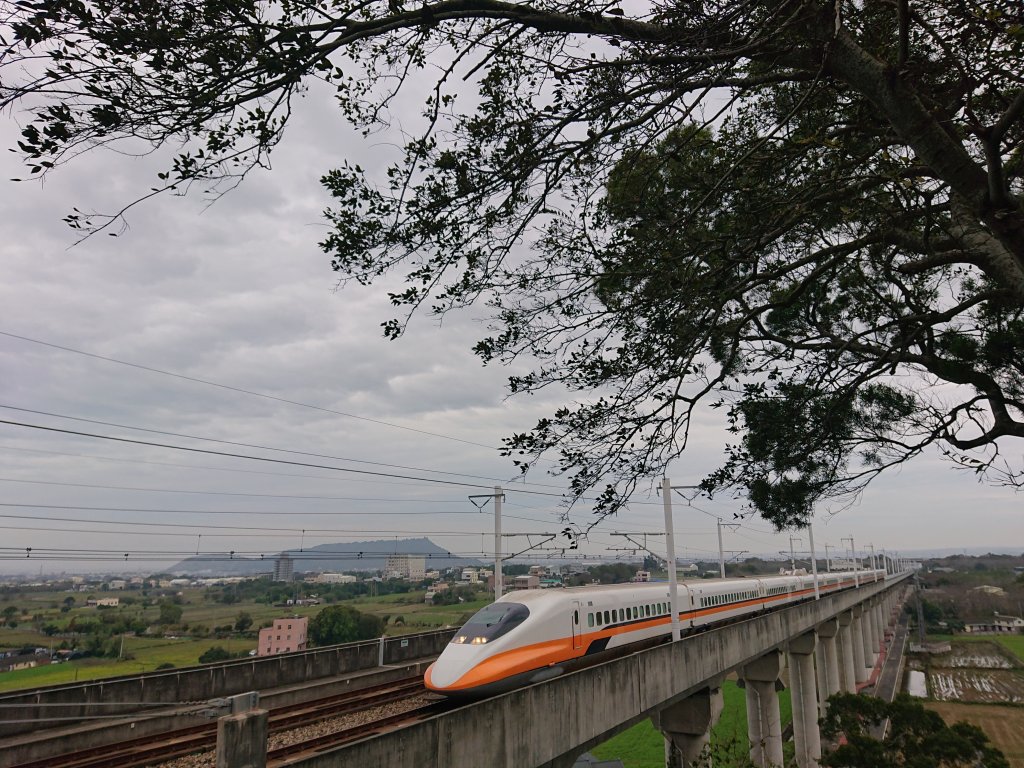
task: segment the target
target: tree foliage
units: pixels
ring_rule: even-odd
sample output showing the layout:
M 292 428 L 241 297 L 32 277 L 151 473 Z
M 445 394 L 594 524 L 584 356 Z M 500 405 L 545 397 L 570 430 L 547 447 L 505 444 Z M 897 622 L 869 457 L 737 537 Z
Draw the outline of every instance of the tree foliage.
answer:
M 312 645 L 318 646 L 372 639 L 382 636 L 384 629 L 384 622 L 377 616 L 362 613 L 356 609 L 346 605 L 333 605 L 323 609 L 309 622 L 308 635 Z
M 475 347 L 484 362 L 532 358 L 534 370 L 509 379 L 513 393 L 561 386 L 580 395 L 505 446 L 524 468 L 539 454 L 555 450 L 577 496 L 600 487 L 599 513 L 614 510 L 641 479 L 659 473 L 684 450 L 696 407 L 722 407 L 735 436 L 718 471 L 704 479 L 705 492 L 737 491 L 778 526 L 803 522 L 815 501 L 854 495 L 878 473 L 936 446 L 951 459 L 997 482 L 1022 485 L 1022 468 L 1001 458 L 1008 439 L 1024 437 L 1024 214 L 1021 204 L 1024 14 L 1018 0 L 893 0 L 863 3 L 840 0 L 659 0 L 633 7 L 587 0 L 437 0 L 406 8 L 400 0 L 310 2 L 239 0 L 4 0 L 9 35 L 0 60 L 0 105 L 30 110 L 20 145 L 33 175 L 45 174 L 83 149 L 120 140 L 182 146 L 154 189 L 182 192 L 201 181 L 216 193 L 265 161 L 284 131 L 294 99 L 315 79 L 328 83 L 350 122 L 368 132 L 388 125 L 395 95 L 406 83 L 423 105 L 422 122 L 407 138 L 400 158 L 379 179 L 350 161 L 324 175 L 334 201 L 323 246 L 343 280 L 367 283 L 397 272 L 406 287 L 389 295 L 399 315 L 384 328 L 394 338 L 417 309 L 439 312 L 482 302 L 492 309 L 493 331 Z M 103 230 L 122 219 L 71 213 L 68 222 L 86 231 Z
M 212 646 L 205 651 L 199 656 L 198 660 L 200 664 L 204 664 L 209 663 L 228 660 L 235 657 L 233 654 L 221 646 Z
M 838 694 L 830 697 L 827 713 L 822 723 L 822 736 L 836 743 L 841 735 L 846 740 L 822 758 L 821 765 L 837 768 L 883 768 L 887 766 L 904 766 L 908 768 L 969 768 L 975 766 L 990 768 L 1010 768 L 1003 754 L 989 743 L 986 734 L 976 726 L 961 721 L 948 727 L 937 712 L 925 709 L 922 703 L 902 693 L 891 703 L 872 697 L 849 694 Z M 887 738 L 881 742 L 872 738 L 867 729 L 886 721 L 890 721 Z
M 180 623 L 184 608 L 169 601 L 163 600 L 159 604 L 159 615 L 157 620 L 157 624 L 164 625 L 175 625 Z

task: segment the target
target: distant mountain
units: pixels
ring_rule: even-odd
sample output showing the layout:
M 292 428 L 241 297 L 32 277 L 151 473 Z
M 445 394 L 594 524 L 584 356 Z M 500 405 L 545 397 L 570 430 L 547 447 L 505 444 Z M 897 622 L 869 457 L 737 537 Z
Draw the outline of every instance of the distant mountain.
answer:
M 264 558 L 249 558 L 239 557 L 227 559 L 222 555 L 199 555 L 188 558 L 166 570 L 175 575 L 210 576 L 254 576 L 273 573 L 275 559 L 285 552 L 293 559 L 295 573 L 311 571 L 371 571 L 384 569 L 388 554 L 405 554 L 424 556 L 427 570 L 455 567 L 478 567 L 484 564 L 476 559 L 455 557 L 426 538 L 398 540 L 394 539 L 347 543 L 324 544 L 308 548 L 287 550 Z

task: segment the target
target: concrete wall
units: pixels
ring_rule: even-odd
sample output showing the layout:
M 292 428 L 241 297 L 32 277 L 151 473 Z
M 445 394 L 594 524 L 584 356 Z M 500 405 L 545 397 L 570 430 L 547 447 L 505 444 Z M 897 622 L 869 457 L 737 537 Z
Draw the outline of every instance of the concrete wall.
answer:
M 256 657 L 214 664 L 111 678 L 87 683 L 53 686 L 0 695 L 0 738 L 67 724 L 47 722 L 46 718 L 118 714 L 138 711 L 140 702 L 176 704 L 203 701 L 253 690 L 262 690 L 345 674 L 378 666 L 379 641 L 375 640 L 265 657 Z M 400 664 L 411 660 L 438 655 L 453 635 L 454 630 L 439 631 L 385 639 L 384 664 Z M 93 702 L 124 702 L 117 706 L 89 707 Z M 4 723 L 13 719 L 34 721 L 30 723 Z M 53 707 L 52 704 L 67 704 L 67 707 Z
M 362 768 L 366 766 L 405 765 L 444 768 L 478 765 L 541 766 L 568 755 L 577 755 L 649 716 L 655 710 L 685 698 L 725 672 L 747 663 L 872 596 L 903 585 L 899 577 L 721 628 L 692 636 L 677 644 L 660 646 L 431 718 L 421 723 L 328 752 L 295 764 L 304 768 Z
M 206 712 L 198 710 L 194 716 L 182 716 L 179 710 L 161 710 L 157 713 L 147 712 L 138 717 L 127 717 L 97 722 L 88 721 L 83 725 L 24 734 L 20 737 L 0 739 L 0 768 L 6 768 L 40 760 L 54 760 L 53 765 L 59 765 L 58 757 L 66 753 L 87 748 L 96 748 L 150 735 L 213 722 L 216 716 L 226 711 L 221 709 L 212 714 L 207 707 Z M 315 699 L 351 692 L 415 675 L 423 675 L 430 662 L 420 661 L 413 664 L 380 668 L 371 672 L 364 671 L 353 677 L 338 677 L 303 683 L 260 695 L 260 707 L 269 710 Z

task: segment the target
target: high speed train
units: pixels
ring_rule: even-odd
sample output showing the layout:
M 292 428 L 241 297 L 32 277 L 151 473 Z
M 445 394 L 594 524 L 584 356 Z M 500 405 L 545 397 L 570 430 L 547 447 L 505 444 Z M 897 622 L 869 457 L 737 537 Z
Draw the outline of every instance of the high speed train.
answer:
M 426 688 L 450 696 L 487 696 L 545 680 L 622 653 L 665 641 L 671 635 L 671 607 L 668 582 L 659 582 L 510 592 L 475 614 L 457 633 L 425 674 Z M 815 584 L 811 575 L 785 575 L 774 577 L 705 580 L 679 583 L 677 593 L 681 632 L 687 633 L 813 598 Z M 887 578 L 884 569 L 820 573 L 818 580 L 820 593 L 827 594 Z

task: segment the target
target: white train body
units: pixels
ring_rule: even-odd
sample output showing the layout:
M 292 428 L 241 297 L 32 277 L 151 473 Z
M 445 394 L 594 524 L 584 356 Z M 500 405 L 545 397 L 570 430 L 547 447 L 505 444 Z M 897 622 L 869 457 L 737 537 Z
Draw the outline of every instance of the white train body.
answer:
M 663 641 L 671 634 L 671 612 L 668 582 L 645 583 L 511 592 L 477 613 L 457 634 L 425 674 L 425 684 L 431 690 L 451 696 L 473 696 L 488 695 L 548 679 L 633 647 L 640 648 Z M 678 583 L 679 624 L 684 635 L 723 622 L 768 611 L 815 597 L 812 575 L 704 580 Z M 819 574 L 819 591 L 826 594 L 885 579 L 885 570 L 862 570 Z

